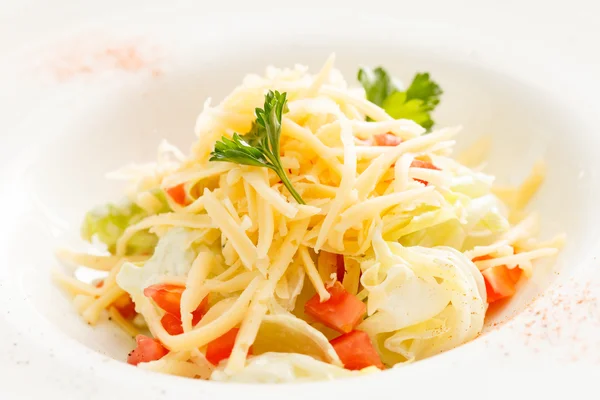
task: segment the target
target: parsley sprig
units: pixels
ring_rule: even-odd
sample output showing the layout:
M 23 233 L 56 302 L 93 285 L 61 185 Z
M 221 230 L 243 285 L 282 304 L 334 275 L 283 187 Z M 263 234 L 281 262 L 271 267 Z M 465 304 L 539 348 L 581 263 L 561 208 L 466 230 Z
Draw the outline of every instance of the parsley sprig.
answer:
M 280 154 L 281 121 L 283 113 L 287 112 L 286 99 L 286 93 L 280 93 L 276 91 L 269 91 L 265 96 L 264 107 L 255 109 L 256 119 L 249 133 L 242 135 L 235 133 L 232 138 L 222 137 L 221 141 L 216 142 L 214 150 L 211 154 L 210 161 L 225 161 L 245 165 L 269 168 L 277 174 L 287 189 L 299 204 L 306 204 L 292 185 L 282 165 Z
M 429 73 L 417 73 L 414 77 L 409 87 L 404 91 L 399 90 L 393 79 L 383 67 L 378 67 L 374 69 L 366 68 L 361 68 L 358 73 L 358 79 L 365 89 L 368 100 L 380 106 L 392 117 L 396 119 L 409 119 L 414 121 L 429 130 L 434 124 L 431 114 L 440 101 L 440 97 L 443 92 L 437 83 L 431 79 Z

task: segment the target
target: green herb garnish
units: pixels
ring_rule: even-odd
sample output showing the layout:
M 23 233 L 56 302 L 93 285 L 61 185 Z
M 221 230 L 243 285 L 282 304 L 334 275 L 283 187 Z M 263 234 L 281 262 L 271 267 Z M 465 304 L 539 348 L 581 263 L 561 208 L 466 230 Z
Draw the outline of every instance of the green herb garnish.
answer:
M 440 101 L 440 97 L 443 92 L 437 83 L 430 79 L 429 73 L 417 73 L 412 82 L 406 91 L 400 91 L 394 83 L 394 79 L 383 68 L 379 67 L 374 69 L 366 68 L 359 69 L 358 75 L 358 79 L 366 91 L 367 99 L 383 108 L 390 116 L 396 119 L 409 119 L 414 121 L 425 128 L 429 129 L 435 124 L 431 117 L 431 113 Z
M 286 93 L 269 91 L 266 95 L 263 109 L 255 108 L 256 120 L 253 124 L 252 129 L 245 135 L 234 134 L 232 139 L 222 137 L 221 141 L 216 142 L 214 150 L 211 154 L 210 161 L 225 161 L 245 165 L 270 168 L 277 174 L 296 201 L 300 204 L 305 204 L 303 200 L 293 187 L 282 165 L 280 157 L 280 140 L 282 113 L 287 112 L 286 101 Z

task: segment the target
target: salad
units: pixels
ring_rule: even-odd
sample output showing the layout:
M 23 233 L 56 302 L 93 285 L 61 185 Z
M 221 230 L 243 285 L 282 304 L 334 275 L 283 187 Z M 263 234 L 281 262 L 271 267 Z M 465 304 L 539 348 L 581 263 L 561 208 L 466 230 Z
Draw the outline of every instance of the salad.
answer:
M 358 73 L 359 87 L 352 87 L 334 67 L 333 55 L 316 75 L 299 65 L 292 69 L 268 68 L 265 76 L 250 75 L 217 106 L 208 99 L 196 122 L 196 141 L 187 156 L 166 141 L 160 145 L 157 163 L 127 166 L 109 176 L 131 181 L 125 200 L 94 209 L 84 217 L 82 238 L 104 248 L 102 254 L 59 249 L 58 258 L 67 266 L 99 271 L 101 278 L 90 281 L 76 279 L 74 273 L 55 272 L 54 278 L 72 297 L 76 309 L 88 324 L 104 323 L 108 318 L 137 341 L 126 358 L 128 363 L 144 369 L 193 378 L 245 382 L 281 382 L 326 379 L 370 373 L 423 359 L 468 342 L 481 334 L 489 304 L 511 297 L 534 272 L 535 259 L 557 255 L 563 236 L 544 242 L 536 239 L 538 216 L 523 211 L 545 177 L 543 163 L 535 164 L 529 177 L 516 188 L 494 186 L 494 177 L 481 171 L 486 149 L 485 140 L 457 158 L 451 158 L 457 127 L 436 129 L 432 114 L 443 93 L 428 73 L 417 73 L 407 87 L 382 68 L 361 68 Z

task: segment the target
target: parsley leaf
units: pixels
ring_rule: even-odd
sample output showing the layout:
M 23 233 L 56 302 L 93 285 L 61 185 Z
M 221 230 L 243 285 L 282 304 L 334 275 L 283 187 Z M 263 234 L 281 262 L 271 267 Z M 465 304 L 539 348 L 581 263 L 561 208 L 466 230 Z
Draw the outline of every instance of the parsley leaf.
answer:
M 425 128 L 429 129 L 435 124 L 431 117 L 431 113 L 440 102 L 440 97 L 443 92 L 437 83 L 430 79 L 429 73 L 417 73 L 406 91 L 400 91 L 394 83 L 393 78 L 383 68 L 379 67 L 373 70 L 369 68 L 361 68 L 358 73 L 358 79 L 364 87 L 368 100 L 380 106 L 392 117 L 396 119 L 411 119 Z
M 381 67 L 378 67 L 373 70 L 369 68 L 360 68 L 357 77 L 364 88 L 366 92 L 368 100 L 380 106 L 381 106 L 386 98 L 397 89 L 388 73 Z
M 255 109 L 256 119 L 248 133 L 241 136 L 235 132 L 232 139 L 222 137 L 221 141 L 216 142 L 209 161 L 226 161 L 239 164 L 261 167 L 266 167 L 273 170 L 279 177 L 288 190 L 299 204 L 305 204 L 302 198 L 296 191 L 289 180 L 283 167 L 280 157 L 280 145 L 281 123 L 283 113 L 287 112 L 286 99 L 286 93 L 269 91 L 265 97 L 264 107 Z

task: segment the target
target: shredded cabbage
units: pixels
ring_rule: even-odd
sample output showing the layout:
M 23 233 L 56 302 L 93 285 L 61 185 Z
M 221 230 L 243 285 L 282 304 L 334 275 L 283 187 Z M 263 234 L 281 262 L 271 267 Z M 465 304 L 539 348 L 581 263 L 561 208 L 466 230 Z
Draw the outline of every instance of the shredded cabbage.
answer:
M 142 303 L 144 298 L 143 291 L 148 286 L 161 282 L 161 279 L 168 277 L 183 277 L 187 276 L 195 257 L 195 252 L 189 248 L 189 244 L 191 235 L 190 231 L 182 228 L 173 228 L 164 235 L 158 243 L 152 257 L 141 267 L 129 262 L 124 264 L 117 275 L 116 280 L 118 285 L 129 294 L 137 306 Z
M 467 168 L 446 157 L 432 156 L 432 162 L 442 170 L 447 179 L 442 179 L 437 191 L 420 197 L 413 201 L 400 205 L 383 218 L 383 237 L 389 241 L 397 241 L 405 246 L 422 246 L 426 247 L 447 246 L 462 251 L 472 248 L 475 244 L 489 242 L 510 228 L 506 208 L 492 192 L 493 177 Z
M 275 290 L 275 296 L 280 305 L 287 311 L 292 311 L 295 307 L 296 301 L 304 286 L 305 280 L 305 271 L 301 264 L 297 262 L 290 264 L 286 273 L 278 283 Z
M 115 252 L 116 244 L 126 228 L 142 220 L 150 215 L 147 211 L 130 201 L 126 200 L 119 204 L 108 204 L 97 208 L 87 213 L 81 228 L 82 237 L 89 242 L 95 236 L 103 243 L 105 244 L 111 253 Z M 127 249 L 127 254 L 134 254 L 151 253 L 157 242 L 157 236 L 147 230 L 136 232 L 128 242 Z M 163 190 L 154 190 L 151 194 L 161 203 L 158 213 L 170 211 Z
M 382 361 L 391 366 L 398 362 L 416 360 L 452 348 L 477 336 L 482 329 L 485 312 L 487 308 L 485 287 L 482 275 L 474 264 L 462 253 L 450 247 L 427 248 L 419 246 L 405 247 L 398 243 L 384 241 L 380 232 L 376 232 L 373 241 L 373 252 L 365 257 L 361 265 L 363 272 L 361 282 L 368 293 L 367 304 L 369 315 L 359 327 L 369 334 L 382 356 Z
M 256 383 L 280 383 L 304 381 L 325 380 L 329 380 L 342 377 L 349 377 L 368 374 L 379 370 L 375 367 L 371 367 L 360 371 L 350 371 L 337 366 L 319 361 L 309 356 L 303 354 L 287 353 L 266 353 L 258 356 L 250 357 L 245 367 L 237 373 L 230 375 L 225 373 L 221 367 L 215 370 L 211 376 L 211 380 L 222 381 Z
M 264 317 L 253 346 L 253 350 L 254 354 L 261 354 L 269 352 L 290 353 L 304 354 L 312 357 L 318 360 L 336 365 L 341 367 L 342 363 L 339 357 L 326 337 L 321 332 L 302 320 L 290 314 L 281 314 L 277 315 L 268 315 Z

